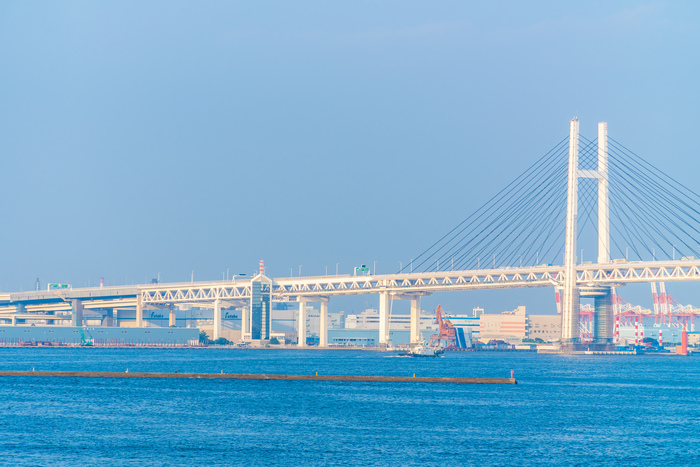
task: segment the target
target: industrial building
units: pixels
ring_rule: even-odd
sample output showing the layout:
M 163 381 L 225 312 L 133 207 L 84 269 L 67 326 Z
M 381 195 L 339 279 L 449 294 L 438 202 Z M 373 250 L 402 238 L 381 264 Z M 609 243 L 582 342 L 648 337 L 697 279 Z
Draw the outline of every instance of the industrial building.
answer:
M 116 346 L 195 346 L 199 345 L 199 330 L 195 328 L 128 328 L 106 327 L 44 326 L 31 326 L 0 326 L 0 345 L 20 345 L 24 344 L 37 345 Z

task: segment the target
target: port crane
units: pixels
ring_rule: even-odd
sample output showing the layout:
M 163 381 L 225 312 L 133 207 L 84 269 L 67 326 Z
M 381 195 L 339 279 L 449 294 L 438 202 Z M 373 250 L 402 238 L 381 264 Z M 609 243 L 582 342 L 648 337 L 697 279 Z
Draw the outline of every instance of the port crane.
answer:
M 436 312 L 436 319 L 439 329 L 439 334 L 431 336 L 430 343 L 432 347 L 437 343 L 437 347 L 452 348 L 457 347 L 455 326 L 445 317 L 441 305 L 438 305 Z M 445 340 L 445 345 L 441 344 Z

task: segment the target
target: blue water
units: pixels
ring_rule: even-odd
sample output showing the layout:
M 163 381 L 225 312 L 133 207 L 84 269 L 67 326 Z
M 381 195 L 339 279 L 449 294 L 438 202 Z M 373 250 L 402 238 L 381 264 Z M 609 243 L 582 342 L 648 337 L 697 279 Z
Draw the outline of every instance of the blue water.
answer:
M 401 358 L 370 351 L 171 349 L 24 349 L 0 348 L 0 369 L 11 370 L 154 371 L 251 373 L 400 375 L 486 377 L 509 377 L 512 368 L 519 385 L 493 385 L 276 381 L 54 378 L 0 378 L 0 464 L 7 465 L 400 465 L 518 465 L 700 465 L 700 358 L 645 356 L 553 356 L 524 353 L 449 353 L 438 359 Z

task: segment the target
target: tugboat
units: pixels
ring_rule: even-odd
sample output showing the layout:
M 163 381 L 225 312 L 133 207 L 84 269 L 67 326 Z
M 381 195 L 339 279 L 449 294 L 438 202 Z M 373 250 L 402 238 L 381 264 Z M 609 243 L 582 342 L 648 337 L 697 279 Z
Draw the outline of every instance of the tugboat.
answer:
M 436 357 L 443 353 L 442 349 L 432 347 L 425 342 L 426 341 L 421 341 L 411 349 L 407 352 L 400 353 L 399 356 L 414 357 Z

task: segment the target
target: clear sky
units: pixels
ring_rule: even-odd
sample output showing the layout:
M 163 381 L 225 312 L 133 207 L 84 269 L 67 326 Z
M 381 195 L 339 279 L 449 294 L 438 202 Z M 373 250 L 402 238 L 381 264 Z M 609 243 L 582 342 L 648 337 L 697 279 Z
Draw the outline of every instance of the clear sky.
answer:
M 386 1 L 319 2 L 149 1 L 4 1 L 0 1 L 0 156 L 2 160 L 2 260 L 0 290 L 33 289 L 35 280 L 94 286 L 103 276 L 107 284 L 142 283 L 159 275 L 165 281 L 220 279 L 227 273 L 252 273 L 263 258 L 271 276 L 310 275 L 350 271 L 361 262 L 388 274 L 426 248 L 567 135 L 569 118 L 579 116 L 582 134 L 594 139 L 597 121 L 608 121 L 610 135 L 696 190 L 700 165 L 695 139 L 699 125 L 700 3 L 687 1 L 548 2 Z M 423 300 L 427 308 L 441 302 L 460 312 L 480 305 L 495 313 L 525 303 L 532 312 L 553 310 L 553 290 L 444 295 Z M 699 286 L 670 286 L 669 292 L 700 307 Z M 373 305 L 377 297 L 362 298 Z

